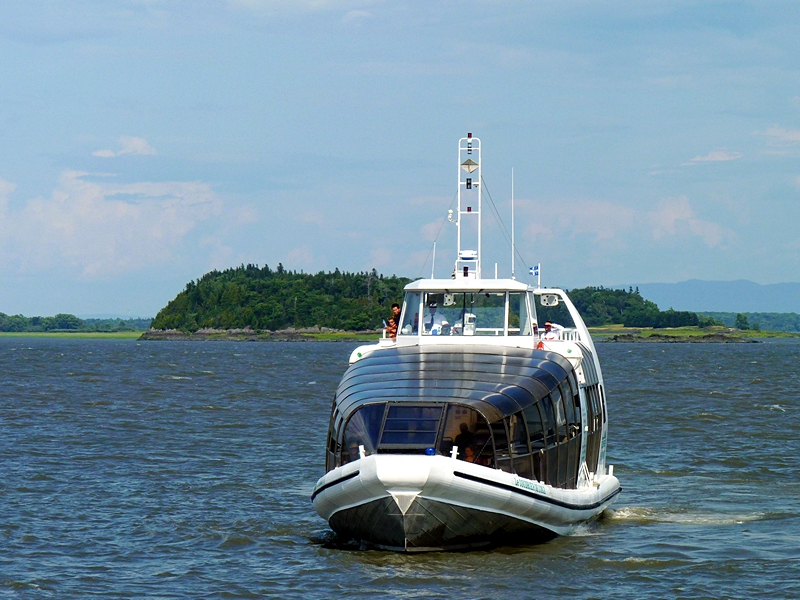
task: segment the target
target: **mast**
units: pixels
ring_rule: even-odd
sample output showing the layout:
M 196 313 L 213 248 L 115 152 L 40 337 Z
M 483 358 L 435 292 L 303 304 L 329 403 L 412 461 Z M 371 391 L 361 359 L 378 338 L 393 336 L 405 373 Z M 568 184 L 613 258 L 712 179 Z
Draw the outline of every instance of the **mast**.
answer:
M 459 142 L 458 159 L 459 163 L 458 174 L 458 201 L 456 222 L 458 235 L 457 254 L 454 273 L 455 278 L 468 278 L 479 279 L 481 275 L 481 198 L 480 188 L 481 182 L 481 149 L 480 140 L 468 133 L 466 138 L 461 138 Z

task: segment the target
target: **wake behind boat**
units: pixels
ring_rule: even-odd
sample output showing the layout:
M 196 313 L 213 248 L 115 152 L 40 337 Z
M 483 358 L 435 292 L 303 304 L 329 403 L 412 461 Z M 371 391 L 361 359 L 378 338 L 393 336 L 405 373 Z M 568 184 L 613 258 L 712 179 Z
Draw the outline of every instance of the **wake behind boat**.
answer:
M 317 483 L 311 499 L 317 511 L 338 535 L 378 548 L 402 551 L 455 550 L 489 545 L 529 543 L 572 532 L 577 525 L 598 517 L 622 489 L 605 457 L 608 422 L 602 374 L 593 342 L 579 313 L 563 290 L 530 286 L 515 279 L 485 279 L 481 277 L 481 141 L 469 135 L 459 141 L 458 234 L 458 252 L 451 278 L 418 280 L 407 285 L 396 339 L 356 348 L 335 395 L 328 437 L 325 475 Z M 462 249 L 469 238 L 475 248 Z

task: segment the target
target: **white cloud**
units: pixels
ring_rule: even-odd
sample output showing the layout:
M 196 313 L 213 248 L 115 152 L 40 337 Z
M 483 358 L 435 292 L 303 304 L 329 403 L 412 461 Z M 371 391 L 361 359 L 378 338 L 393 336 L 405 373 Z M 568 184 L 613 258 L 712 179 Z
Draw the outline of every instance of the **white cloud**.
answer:
M 590 237 L 595 241 L 611 242 L 610 241 L 620 242 L 623 233 L 634 225 L 635 210 L 623 205 L 606 201 L 562 199 L 556 201 L 536 202 L 530 205 L 523 203 L 524 214 L 536 215 L 528 219 L 525 234 L 533 241 L 541 241 L 568 238 Z
M 210 252 L 208 266 L 211 269 L 223 270 L 229 268 L 233 265 L 243 261 L 236 260 L 233 248 L 225 244 L 219 236 L 210 236 L 203 238 L 200 242 L 200 246 L 209 248 Z
M 8 203 L 8 198 L 12 192 L 16 189 L 16 185 L 1 178 L 0 179 L 0 218 L 2 218 L 2 214 L 7 207 Z
M 442 229 L 446 223 L 446 218 L 439 218 L 434 221 L 432 221 L 422 226 L 421 230 L 422 239 L 427 242 L 433 242 L 437 239 Z
M 367 11 L 359 10 L 352 10 L 346 13 L 342 19 L 342 22 L 345 23 L 357 22 L 364 19 L 373 17 L 373 14 Z
M 0 210 L 0 255 L 5 256 L 0 268 L 15 269 L 21 272 L 39 272 L 53 269 L 74 270 L 83 277 L 91 279 L 137 270 L 170 260 L 185 238 L 200 222 L 219 212 L 219 202 L 209 184 L 197 182 L 179 182 L 119 184 L 87 181 L 87 174 L 65 170 L 50 198 L 34 198 L 18 211 Z
M 121 149 L 116 152 L 110 149 L 103 149 L 93 152 L 93 156 L 104 158 L 110 158 L 129 154 L 138 155 L 157 155 L 156 151 L 144 138 L 131 136 L 120 136 L 119 141 Z
M 768 142 L 779 143 L 800 143 L 800 130 L 791 130 L 774 126 L 760 133 L 768 139 Z
M 683 197 L 662 201 L 657 209 L 648 214 L 653 230 L 653 237 L 657 240 L 688 233 L 701 238 L 706 245 L 711 248 L 721 246 L 735 235 L 732 231 L 716 223 L 697 218 L 688 198 Z
M 713 162 L 725 162 L 740 159 L 743 155 L 739 152 L 730 152 L 725 149 L 716 149 L 703 156 L 697 156 L 682 164 L 681 166 L 692 166 L 697 164 Z
M 309 246 L 304 244 L 289 251 L 285 263 L 292 268 L 303 267 L 305 268 L 313 266 L 315 261 L 312 250 Z
M 375 268 L 379 269 L 391 266 L 394 264 L 396 257 L 392 249 L 382 246 L 381 247 L 373 248 L 370 254 L 370 262 L 368 268 Z

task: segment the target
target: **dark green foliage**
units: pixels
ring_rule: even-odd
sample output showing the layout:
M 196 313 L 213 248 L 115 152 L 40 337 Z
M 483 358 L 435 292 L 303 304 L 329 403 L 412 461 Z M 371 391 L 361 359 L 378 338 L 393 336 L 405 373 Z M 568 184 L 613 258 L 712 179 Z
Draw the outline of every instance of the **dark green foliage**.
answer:
M 79 330 L 82 325 L 82 321 L 74 315 L 60 313 L 51 317 L 41 317 L 37 316 L 28 318 L 21 315 L 14 315 L 10 316 L 0 312 L 0 331 L 5 332 L 34 332 Z
M 656 304 L 643 298 L 637 290 L 609 289 L 601 286 L 569 290 L 569 295 L 588 326 L 598 326 L 610 324 L 622 324 L 628 327 L 651 327 L 655 328 L 693 326 L 699 325 L 698 314 L 688 311 L 660 310 Z
M 741 313 L 737 313 L 735 321 L 735 328 L 742 330 L 747 330 L 750 328 L 747 317 Z
M 114 332 L 125 331 L 142 331 L 147 330 L 150 326 L 152 319 L 142 318 L 118 319 L 107 319 L 89 318 L 83 320 L 82 331 Z
M 180 294 L 158 313 L 152 324 L 154 329 L 177 329 L 192 331 L 202 328 L 228 329 L 249 327 L 258 330 L 271 330 L 317 326 L 348 330 L 374 329 L 381 326 L 382 320 L 389 316 L 391 303 L 402 301 L 404 286 L 411 280 L 394 276 L 384 277 L 375 271 L 359 273 L 323 272 L 308 274 L 288 271 L 280 263 L 275 270 L 254 265 L 242 266 L 220 272 L 215 270 L 188 284 Z
M 0 312 L 0 332 L 42 332 L 65 331 L 81 331 L 85 332 L 102 331 L 112 332 L 146 330 L 150 323 L 150 319 L 90 319 L 82 320 L 73 315 L 60 313 L 51 317 L 26 317 L 22 315 L 7 315 Z
M 697 313 L 699 327 L 703 327 L 724 326 L 725 324 L 721 321 L 710 316 L 699 313 Z

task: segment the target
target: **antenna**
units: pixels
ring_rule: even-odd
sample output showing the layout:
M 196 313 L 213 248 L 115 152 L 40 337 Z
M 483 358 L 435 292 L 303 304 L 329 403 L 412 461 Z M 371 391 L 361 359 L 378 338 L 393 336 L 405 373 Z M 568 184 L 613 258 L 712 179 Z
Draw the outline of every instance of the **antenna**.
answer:
M 514 170 L 512 166 L 511 177 L 511 213 L 512 211 L 511 220 L 511 279 L 515 280 L 515 229 L 514 206 Z
M 432 264 L 431 279 L 435 278 L 434 274 L 435 268 L 436 248 L 436 241 L 434 241 L 433 248 Z

